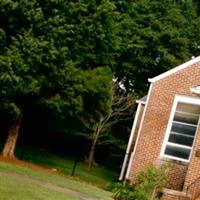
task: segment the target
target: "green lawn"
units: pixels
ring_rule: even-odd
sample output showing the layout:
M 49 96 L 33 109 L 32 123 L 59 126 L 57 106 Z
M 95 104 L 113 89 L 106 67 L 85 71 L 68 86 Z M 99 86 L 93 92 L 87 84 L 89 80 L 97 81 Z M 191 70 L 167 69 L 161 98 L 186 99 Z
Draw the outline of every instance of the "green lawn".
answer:
M 30 200 L 34 199 L 43 200 L 51 200 L 55 199 L 64 200 L 76 200 L 80 199 L 72 196 L 50 190 L 44 187 L 38 186 L 37 184 L 33 184 L 24 180 L 23 181 L 15 178 L 15 177 L 8 176 L 5 174 L 0 174 L 0 200 Z M 18 172 L 16 173 L 27 175 L 34 178 L 38 178 L 41 180 L 45 180 L 60 186 L 77 191 L 100 198 L 104 200 L 111 200 L 111 194 L 108 192 L 94 186 L 90 185 L 85 182 L 82 182 L 68 178 L 55 175 L 31 169 L 2 162 L 0 162 L 0 169 L 5 169 L 12 172 Z
M 54 191 L 38 185 L 37 184 L 33 184 L 27 181 L 21 181 L 14 177 L 9 177 L 5 174 L 0 174 L 0 199 L 3 200 L 37 200 L 35 199 L 42 200 L 53 200 L 57 199 L 62 200 L 80 200 L 80 198 L 76 198 L 76 197 L 61 193 Z
M 66 175 L 71 175 L 72 170 L 74 162 L 74 160 L 60 156 L 50 153 L 43 149 L 38 149 L 28 148 L 22 147 L 24 148 L 18 147 L 17 152 L 16 154 L 18 158 L 34 163 L 51 168 L 54 168 Z M 78 162 L 76 168 L 74 176 L 91 183 L 101 186 L 103 186 L 108 182 L 116 181 L 118 177 L 118 174 L 114 172 L 103 167 L 97 166 L 94 168 L 92 172 L 88 172 L 86 163 L 80 162 Z

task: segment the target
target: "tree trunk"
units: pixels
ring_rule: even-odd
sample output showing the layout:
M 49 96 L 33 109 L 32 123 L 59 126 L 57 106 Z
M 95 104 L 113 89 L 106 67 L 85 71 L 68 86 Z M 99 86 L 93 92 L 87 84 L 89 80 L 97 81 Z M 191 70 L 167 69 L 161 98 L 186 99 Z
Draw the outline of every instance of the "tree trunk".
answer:
M 8 158 L 15 159 L 15 155 L 14 154 L 15 148 L 17 141 L 19 133 L 19 131 L 21 124 L 21 118 L 19 118 L 15 120 L 11 126 L 10 130 L 9 130 L 7 139 L 2 152 L 2 156 Z
M 88 171 L 92 171 L 93 164 L 94 160 L 94 154 L 97 141 L 99 137 L 100 131 L 101 130 L 97 127 L 92 140 L 92 144 L 90 150 L 88 160 Z
M 88 171 L 92 171 L 93 164 L 94 160 L 94 156 L 95 146 L 97 144 L 92 144 L 89 154 L 88 163 Z

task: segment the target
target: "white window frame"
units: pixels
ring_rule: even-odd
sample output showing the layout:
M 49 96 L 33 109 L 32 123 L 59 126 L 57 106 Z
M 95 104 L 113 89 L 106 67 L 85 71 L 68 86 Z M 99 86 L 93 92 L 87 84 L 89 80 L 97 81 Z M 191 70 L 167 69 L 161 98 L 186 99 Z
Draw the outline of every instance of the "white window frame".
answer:
M 179 161 L 188 162 L 190 161 L 193 149 L 194 143 L 194 142 L 196 138 L 199 122 L 198 120 L 196 131 L 194 137 L 193 143 L 191 147 L 188 147 L 188 149 L 192 149 L 191 150 L 190 154 L 189 159 L 184 159 L 173 156 L 166 155 L 164 152 L 165 152 L 166 147 L 167 143 L 169 143 L 168 141 L 170 134 L 171 129 L 174 116 L 175 112 L 176 112 L 176 108 L 178 103 L 186 103 L 194 105 L 200 105 L 200 98 L 194 97 L 190 97 L 186 96 L 176 95 L 174 101 L 171 112 L 167 127 L 164 139 L 161 150 L 160 156 L 161 158 L 165 158 Z M 178 145 L 174 144 L 177 146 L 182 146 L 177 144 Z M 184 147 L 185 149 L 185 146 Z

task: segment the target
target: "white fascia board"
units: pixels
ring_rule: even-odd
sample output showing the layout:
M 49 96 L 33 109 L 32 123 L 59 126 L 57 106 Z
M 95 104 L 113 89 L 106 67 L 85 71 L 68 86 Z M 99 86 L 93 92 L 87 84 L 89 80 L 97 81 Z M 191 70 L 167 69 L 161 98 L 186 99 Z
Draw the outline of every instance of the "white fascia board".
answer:
M 153 78 L 149 78 L 148 81 L 151 83 L 153 83 L 170 75 L 177 72 L 190 66 L 200 61 L 200 56 L 199 56 L 195 58 L 190 60 L 189 61 L 178 66 L 172 69 L 157 76 Z

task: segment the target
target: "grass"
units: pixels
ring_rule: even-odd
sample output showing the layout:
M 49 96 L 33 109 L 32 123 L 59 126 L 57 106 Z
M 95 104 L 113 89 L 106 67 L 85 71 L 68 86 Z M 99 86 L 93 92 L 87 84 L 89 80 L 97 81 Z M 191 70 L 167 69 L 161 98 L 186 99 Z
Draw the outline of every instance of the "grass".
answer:
M 64 194 L 49 190 L 49 189 L 39 186 L 35 184 L 27 183 L 27 181 L 22 181 L 18 180 L 14 177 L 12 177 L 5 175 L 0 175 L 0 195 L 1 193 L 0 200 L 8 200 L 6 199 L 13 200 L 23 200 L 29 199 L 27 200 L 37 199 L 44 200 L 48 199 L 49 200 L 53 199 L 66 200 L 71 199 L 78 200 L 77 198 L 65 195 Z M 39 178 L 39 179 L 48 181 L 55 184 L 84 193 L 90 195 L 106 200 L 111 200 L 111 194 L 108 192 L 94 186 L 90 185 L 85 182 L 82 182 L 68 178 L 59 176 L 52 174 L 39 171 L 19 166 L 16 166 L 8 163 L 0 162 L 0 169 L 4 169 L 21 174 L 27 175 L 34 178 Z
M 14 177 L 10 177 L 10 176 L 4 174 L 0 174 L 0 199 L 3 200 L 36 200 L 34 199 L 43 200 L 53 200 L 57 199 L 62 200 L 80 200 L 80 198 L 76 198 L 76 197 L 61 193 L 54 191 L 53 191 L 42 186 L 36 185 L 37 184 L 32 184 L 29 182 L 20 180 Z
M 17 151 L 17 157 L 22 158 L 23 160 L 38 164 L 49 168 L 53 168 L 66 175 L 71 175 L 72 169 L 74 164 L 74 160 L 72 159 L 61 156 L 56 155 L 46 151 L 47 150 L 41 149 L 26 148 L 22 147 L 24 148 L 18 148 Z M 92 183 L 96 185 L 103 186 L 108 182 L 116 181 L 118 177 L 118 174 L 114 172 L 103 167 L 97 166 L 95 166 L 92 172 L 88 172 L 86 163 L 81 162 L 77 162 L 76 168 L 74 176 L 90 183 Z
M 51 183 L 89 195 L 106 200 L 111 200 L 111 193 L 110 193 L 102 189 L 108 181 L 109 182 L 117 180 L 118 174 L 112 171 L 100 166 L 95 166 L 92 172 L 88 172 L 86 163 L 82 162 L 78 162 L 76 168 L 74 177 L 70 176 L 71 174 L 74 163 L 73 159 L 68 158 L 51 153 L 43 149 L 37 149 L 28 147 L 17 147 L 16 156 L 21 159 L 27 162 L 25 164 L 19 165 L 14 162 L 10 163 L 4 162 L 0 162 L 0 169 L 6 169 L 6 170 L 39 179 L 47 181 Z M 14 177 L 9 177 L 3 174 L 0 174 L 0 200 L 21 200 L 26 199 L 30 200 L 34 199 L 43 200 L 51 200 L 55 199 L 64 200 L 62 199 L 68 200 L 69 199 L 78 200 L 79 198 L 74 197 L 45 188 L 33 183 L 28 183 L 25 179 L 25 181 L 19 180 Z M 47 167 L 47 171 L 42 170 L 38 167 L 29 168 L 28 163 L 33 163 L 42 166 Z M 51 169 L 56 169 L 57 171 L 55 174 Z

